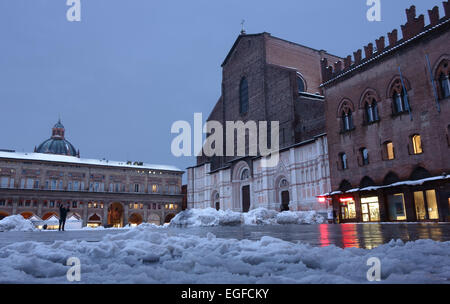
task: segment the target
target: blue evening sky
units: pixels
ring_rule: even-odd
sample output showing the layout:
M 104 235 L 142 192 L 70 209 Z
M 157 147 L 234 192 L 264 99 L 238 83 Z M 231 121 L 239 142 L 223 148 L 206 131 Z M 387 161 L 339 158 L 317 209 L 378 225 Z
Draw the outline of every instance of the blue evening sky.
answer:
M 205 120 L 220 95 L 221 71 L 220 65 L 240 32 L 242 19 L 246 20 L 245 26 L 247 33 L 269 32 L 273 35 L 318 49 L 324 49 L 333 54 L 345 56 L 395 28 L 399 29 L 406 20 L 404 9 L 415 3 L 419 14 L 425 13 L 428 24 L 427 10 L 438 4 L 442 15 L 442 0 L 382 0 L 382 22 L 368 22 L 366 18 L 366 0 L 277 0 L 229 0 L 225 1 L 207 0 L 176 1 L 132 0 L 82 0 L 82 21 L 70 23 L 66 19 L 66 0 L 0 0 L 0 101 L 1 105 L 0 148 L 29 152 L 37 145 L 50 136 L 50 129 L 60 115 L 66 128 L 66 136 L 80 151 L 83 158 L 105 158 L 113 160 L 131 160 L 175 165 L 183 169 L 195 163 L 193 158 L 176 158 L 171 154 L 170 145 L 174 136 L 170 132 L 171 124 L 177 120 L 193 121 L 193 112 L 202 112 Z

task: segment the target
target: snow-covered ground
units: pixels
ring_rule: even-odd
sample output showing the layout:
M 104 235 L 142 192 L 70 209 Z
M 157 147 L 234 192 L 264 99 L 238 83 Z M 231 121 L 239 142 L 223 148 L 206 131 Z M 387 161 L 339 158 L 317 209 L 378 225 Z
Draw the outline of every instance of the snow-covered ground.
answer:
M 406 243 L 394 241 L 371 250 L 352 248 L 342 249 L 334 246 L 322 247 L 313 247 L 304 243 L 293 243 L 270 237 L 263 237 L 257 241 L 229 239 L 220 239 L 211 234 L 203 237 L 186 234 L 180 235 L 171 235 L 168 229 L 156 229 L 147 225 L 119 233 L 108 234 L 99 242 L 90 242 L 75 240 L 54 242 L 50 244 L 34 242 L 14 243 L 0 248 L 0 283 L 67 283 L 66 274 L 70 267 L 65 265 L 69 257 L 78 257 L 81 262 L 81 283 L 250 283 L 254 284 L 271 283 L 367 283 L 366 274 L 369 268 L 366 263 L 370 257 L 378 257 L 381 262 L 381 283 L 450 283 L 450 242 L 437 242 L 430 240 L 422 240 Z
M 191 227 L 202 227 L 240 225 L 263 225 L 286 224 L 319 224 L 324 222 L 324 218 L 314 211 L 305 211 L 297 212 L 289 211 L 280 213 L 276 211 L 263 208 L 254 209 L 247 213 L 234 212 L 230 210 L 224 211 L 211 208 L 205 209 L 190 209 L 177 214 L 172 220 L 170 224 L 172 226 Z
M 34 231 L 38 230 L 32 223 L 31 221 L 24 219 L 22 215 L 12 215 L 14 216 L 10 216 L 3 218 L 5 219 L 0 220 L 0 232 L 11 231 Z

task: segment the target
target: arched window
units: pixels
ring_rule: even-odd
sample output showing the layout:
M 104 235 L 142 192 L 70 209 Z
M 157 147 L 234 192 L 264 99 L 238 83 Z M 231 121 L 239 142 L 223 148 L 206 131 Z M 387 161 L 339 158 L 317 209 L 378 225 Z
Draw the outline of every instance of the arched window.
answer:
M 298 76 L 297 76 L 298 92 L 300 93 L 305 92 L 306 88 L 305 82 L 304 81 L 302 77 Z
M 344 111 L 343 110 L 341 119 L 342 118 L 343 125 L 342 125 L 344 133 L 350 131 L 354 129 L 352 112 L 351 111 L 349 108 L 348 111 Z
M 337 115 L 341 120 L 341 128 L 342 128 L 341 132 L 345 133 L 346 132 L 352 131 L 354 129 L 353 116 L 354 108 L 353 104 L 350 100 L 346 99 L 344 100 L 343 100 L 338 108 Z
M 422 154 L 423 152 L 421 138 L 421 136 L 417 134 L 411 137 L 413 150 L 413 154 Z
M 241 174 L 241 180 L 248 180 L 249 178 L 249 171 L 248 169 L 244 169 Z
M 410 107 L 407 95 L 405 95 L 405 90 L 400 79 L 396 79 L 398 80 L 395 80 L 391 87 L 391 95 L 393 102 L 393 113 L 395 114 L 399 114 L 410 110 Z
M 246 78 L 244 77 L 243 77 L 240 83 L 240 114 L 245 114 L 248 112 L 249 102 L 248 83 Z
M 340 153 L 339 157 L 340 159 L 340 166 L 342 170 L 344 170 L 348 169 L 348 159 L 346 153 Z
M 445 59 L 439 64 L 437 71 L 437 79 L 439 87 L 439 94 L 441 99 L 447 98 L 450 97 L 450 84 L 449 77 L 450 69 L 448 65 L 448 61 L 449 60 Z
M 361 148 L 360 150 L 362 162 L 362 165 L 365 166 L 369 164 L 369 156 L 368 149 L 366 148 Z
M 375 122 L 379 120 L 379 117 L 377 103 L 375 99 L 371 99 L 370 101 L 366 101 L 365 104 L 365 122 L 368 124 Z

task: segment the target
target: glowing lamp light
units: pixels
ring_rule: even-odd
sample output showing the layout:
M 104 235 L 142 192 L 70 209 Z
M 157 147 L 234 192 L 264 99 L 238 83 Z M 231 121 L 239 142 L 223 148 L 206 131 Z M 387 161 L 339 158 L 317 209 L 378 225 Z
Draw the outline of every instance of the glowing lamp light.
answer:
M 343 202 L 351 202 L 355 200 L 352 198 L 341 198 L 340 201 Z
M 318 199 L 319 203 L 326 203 L 326 198 L 324 197 L 319 197 Z

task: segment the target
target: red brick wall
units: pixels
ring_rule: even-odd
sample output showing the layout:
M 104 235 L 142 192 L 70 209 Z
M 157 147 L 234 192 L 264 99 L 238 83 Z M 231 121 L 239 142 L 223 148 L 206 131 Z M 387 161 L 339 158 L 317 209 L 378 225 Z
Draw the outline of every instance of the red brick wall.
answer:
M 437 111 L 425 55 L 428 53 L 433 69 L 443 57 L 450 58 L 450 33 L 448 24 L 443 29 L 413 43 L 409 46 L 398 51 L 381 60 L 371 63 L 348 76 L 343 79 L 337 80 L 326 86 L 325 94 L 326 98 L 326 115 L 332 185 L 332 190 L 337 190 L 342 180 L 348 180 L 354 187 L 358 187 L 363 177 L 368 176 L 374 180 L 377 184 L 381 184 L 385 176 L 391 171 L 395 172 L 401 179 L 409 179 L 412 172 L 417 166 L 422 166 L 434 175 L 450 172 L 450 147 L 447 139 L 448 127 L 450 123 L 450 102 L 448 98 L 440 102 L 441 112 Z M 398 69 L 400 65 L 403 75 L 411 87 L 408 93 L 414 121 L 410 121 L 409 115 L 392 116 L 392 101 L 388 93 L 388 88 L 392 79 L 399 75 Z M 379 96 L 378 106 L 381 122 L 367 126 L 363 125 L 364 109 L 359 105 L 364 91 L 369 88 L 374 89 Z M 354 124 L 356 129 L 347 134 L 340 134 L 341 122 L 337 115 L 339 105 L 344 98 L 349 100 L 354 104 L 355 110 L 353 114 Z M 416 133 L 421 134 L 424 153 L 420 155 L 409 155 L 410 136 Z M 393 141 L 395 148 L 396 159 L 391 161 L 382 160 L 383 143 L 389 140 Z M 359 166 L 357 160 L 361 146 L 369 149 L 370 164 L 363 167 Z M 344 171 L 339 170 L 339 152 L 345 152 L 348 156 L 349 169 Z

